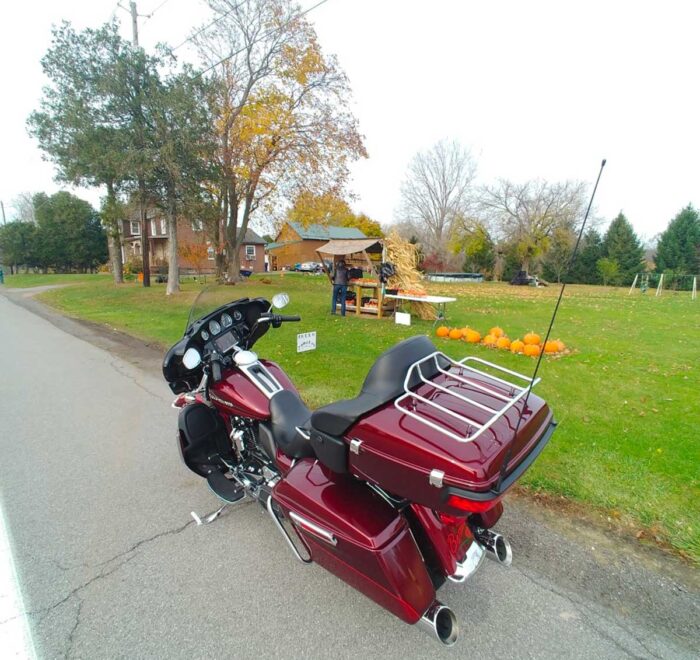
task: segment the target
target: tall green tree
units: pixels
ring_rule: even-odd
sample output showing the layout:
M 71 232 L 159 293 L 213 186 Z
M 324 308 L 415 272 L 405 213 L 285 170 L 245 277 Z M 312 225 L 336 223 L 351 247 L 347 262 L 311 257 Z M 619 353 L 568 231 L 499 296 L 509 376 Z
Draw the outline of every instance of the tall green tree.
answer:
M 61 191 L 51 196 L 41 193 L 34 196 L 34 202 L 37 227 L 34 239 L 34 261 L 45 270 L 51 268 L 63 272 L 74 270 L 85 271 L 92 270 L 106 262 L 108 255 L 106 234 L 100 222 L 99 216 L 89 203 L 65 191 Z
M 57 180 L 77 185 L 105 187 L 107 195 L 102 216 L 109 235 L 109 245 L 114 281 L 122 283 L 121 246 L 120 227 L 123 216 L 117 198 L 120 189 L 129 178 L 131 163 L 127 125 L 114 116 L 112 96 L 121 79 L 116 76 L 120 61 L 133 55 L 131 47 L 118 36 L 116 23 L 107 24 L 98 29 L 92 29 L 76 32 L 69 23 L 65 22 L 53 30 L 52 43 L 42 61 L 43 71 L 51 83 L 44 88 L 40 109 L 32 113 L 28 120 L 29 131 L 38 141 L 46 156 L 55 166 Z
M 657 272 L 672 271 L 677 274 L 700 274 L 700 214 L 690 203 L 676 215 L 661 236 L 657 248 L 655 260 Z
M 574 262 L 568 281 L 575 283 L 595 284 L 599 284 L 601 280 L 597 265 L 598 260 L 602 258 L 602 238 L 599 232 L 594 228 L 590 228 L 583 236 L 580 250 Z
M 495 244 L 485 224 L 477 220 L 466 220 L 460 219 L 453 225 L 452 232 L 451 250 L 456 254 L 464 253 L 463 271 L 468 272 L 481 272 L 491 276 L 495 264 L 496 252 Z
M 556 279 L 558 284 L 566 274 L 566 270 L 569 264 L 574 246 L 576 241 L 576 235 L 571 227 L 565 226 L 557 226 L 552 232 L 550 240 L 549 248 L 543 259 L 543 276 L 549 280 Z
M 0 226 L 0 251 L 3 260 L 6 265 L 10 266 L 11 273 L 18 272 L 19 267 L 23 265 L 27 267 L 34 265 L 34 252 L 36 228 L 35 223 L 25 222 L 17 220 Z
M 624 214 L 620 212 L 610 225 L 603 239 L 602 248 L 602 255 L 612 261 L 617 262 L 618 270 L 617 278 L 622 285 L 631 284 L 636 274 L 645 269 L 643 260 L 644 248 Z

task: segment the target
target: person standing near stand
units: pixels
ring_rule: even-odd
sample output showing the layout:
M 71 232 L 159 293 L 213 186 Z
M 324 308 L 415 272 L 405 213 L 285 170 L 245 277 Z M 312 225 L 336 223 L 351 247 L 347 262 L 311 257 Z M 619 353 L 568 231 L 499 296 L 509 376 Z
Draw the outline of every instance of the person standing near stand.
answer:
M 334 266 L 332 274 L 333 289 L 331 313 L 336 314 L 336 306 L 338 302 L 338 298 L 340 298 L 341 312 L 341 316 L 345 316 L 346 310 L 346 302 L 348 278 L 348 271 L 344 260 L 340 259 Z

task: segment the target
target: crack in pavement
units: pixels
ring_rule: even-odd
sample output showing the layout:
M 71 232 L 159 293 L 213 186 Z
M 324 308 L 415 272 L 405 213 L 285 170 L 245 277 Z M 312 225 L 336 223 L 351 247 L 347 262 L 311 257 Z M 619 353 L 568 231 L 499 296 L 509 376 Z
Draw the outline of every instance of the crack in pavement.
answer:
M 67 660 L 70 656 L 72 650 L 74 639 L 75 634 L 80 624 L 83 605 L 84 603 L 83 599 L 76 595 L 76 597 L 78 600 L 78 606 L 76 614 L 76 619 L 74 624 L 70 632 L 68 637 L 66 650 L 64 653 L 64 658 Z
M 170 400 L 150 390 L 141 383 L 138 380 L 135 376 L 122 369 L 116 360 L 112 360 L 108 363 L 116 372 L 130 381 L 137 387 L 151 396 L 163 402 L 170 403 Z
M 138 541 L 125 550 L 102 562 L 90 565 L 83 565 L 89 568 L 99 568 L 123 558 L 123 560 L 109 570 L 105 569 L 85 582 L 74 588 L 65 596 L 57 602 L 45 607 L 23 612 L 0 622 L 0 625 L 24 616 L 32 617 L 39 616 L 38 623 L 42 623 L 49 614 L 67 602 L 74 596 L 80 599 L 78 594 L 96 582 L 111 575 L 124 566 L 137 556 L 137 550 L 146 544 L 166 536 L 177 535 L 190 526 L 196 524 L 191 520 L 185 524 L 173 529 L 164 531 L 147 538 Z M 57 564 L 56 560 L 50 560 Z
M 621 642 L 613 637 L 598 625 L 596 621 L 602 617 L 581 599 L 571 592 L 565 592 L 542 582 L 521 568 L 513 567 L 516 571 L 529 581 L 540 588 L 555 595 L 572 604 L 594 631 L 611 643 L 618 649 L 636 660 L 646 660 L 635 653 Z M 624 624 L 616 619 L 608 620 L 628 635 L 652 657 L 658 660 L 662 660 L 660 656 L 650 649 L 642 639 Z

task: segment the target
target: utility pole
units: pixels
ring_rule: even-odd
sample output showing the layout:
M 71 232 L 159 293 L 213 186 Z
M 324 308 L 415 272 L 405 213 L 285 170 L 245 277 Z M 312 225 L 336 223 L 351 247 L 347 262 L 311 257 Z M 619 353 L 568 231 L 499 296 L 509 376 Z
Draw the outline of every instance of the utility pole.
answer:
M 138 38 L 138 16 L 136 2 L 132 0 L 130 2 L 130 10 L 132 21 L 132 43 L 137 46 L 139 45 Z
M 5 213 L 4 204 L 2 200 L 0 200 L 0 208 L 2 209 L 2 213 L 3 225 L 7 224 L 6 223 L 6 218 Z
M 147 217 L 146 204 L 146 198 L 145 179 L 142 170 L 138 173 L 138 180 L 139 214 L 141 226 L 142 255 L 143 269 L 143 287 L 150 287 L 150 263 L 149 222 Z M 136 1 L 130 0 L 130 11 L 132 22 L 132 42 L 134 46 L 139 47 L 138 34 L 138 15 Z M 142 108 L 139 100 L 139 106 L 138 110 L 139 118 L 139 131 L 140 151 L 143 155 L 143 131 L 145 130 L 142 113 Z

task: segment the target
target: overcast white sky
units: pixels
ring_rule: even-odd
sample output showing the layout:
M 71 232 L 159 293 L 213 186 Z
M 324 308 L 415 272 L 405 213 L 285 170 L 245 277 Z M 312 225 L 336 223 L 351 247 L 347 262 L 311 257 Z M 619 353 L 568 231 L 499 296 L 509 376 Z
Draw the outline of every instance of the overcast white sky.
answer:
M 648 239 L 665 228 L 668 221 L 688 202 L 700 205 L 700 129 L 700 92 L 697 45 L 700 5 L 696 0 L 634 1 L 503 0 L 495 2 L 464 0 L 330 0 L 308 15 L 325 50 L 337 54 L 353 85 L 354 107 L 371 158 L 354 166 L 352 188 L 359 198 L 353 207 L 384 223 L 391 222 L 399 200 L 399 188 L 411 156 L 444 137 L 455 138 L 470 146 L 477 158 L 481 183 L 500 177 L 522 180 L 533 178 L 594 180 L 602 157 L 609 159 L 597 198 L 598 213 L 609 221 L 622 208 L 640 235 Z M 10 219 L 12 198 L 24 191 L 56 191 L 52 170 L 26 132 L 25 119 L 38 104 L 43 80 L 39 61 L 50 42 L 51 25 L 65 18 L 80 28 L 99 25 L 115 13 L 122 21 L 125 37 L 130 37 L 130 17 L 111 0 L 39 0 L 4 4 L 1 46 L 2 94 L 0 108 L 0 195 Z M 139 12 L 153 17 L 140 20 L 141 43 L 148 49 L 161 40 L 176 45 L 208 18 L 203 0 L 138 0 Z M 86 190 L 76 192 L 96 204 L 100 195 Z M 317 0 L 302 0 L 305 8 Z

